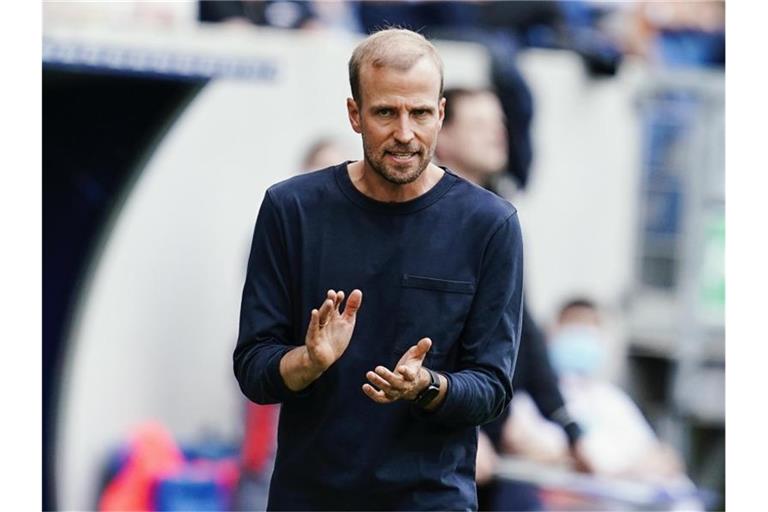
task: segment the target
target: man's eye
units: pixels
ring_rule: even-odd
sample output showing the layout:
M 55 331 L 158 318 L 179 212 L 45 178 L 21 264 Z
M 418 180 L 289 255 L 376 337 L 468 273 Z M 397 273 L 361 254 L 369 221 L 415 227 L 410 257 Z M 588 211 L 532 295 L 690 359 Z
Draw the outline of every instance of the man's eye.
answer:
M 376 114 L 382 117 L 390 117 L 392 114 L 393 113 L 391 109 L 379 109 Z
M 413 110 L 413 115 L 416 117 L 422 118 L 427 116 L 430 112 L 429 110 L 423 109 Z

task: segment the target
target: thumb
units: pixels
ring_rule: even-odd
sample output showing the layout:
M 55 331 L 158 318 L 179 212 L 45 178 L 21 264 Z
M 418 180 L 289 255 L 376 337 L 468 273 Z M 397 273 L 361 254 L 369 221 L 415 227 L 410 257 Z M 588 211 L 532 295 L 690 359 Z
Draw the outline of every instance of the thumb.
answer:
M 347 319 L 354 319 L 357 311 L 360 307 L 362 302 L 362 292 L 358 289 L 356 289 L 351 292 L 349 297 L 347 299 L 344 309 L 343 316 Z
M 418 343 L 412 348 L 412 355 L 417 358 L 422 359 L 426 356 L 427 352 L 430 350 L 432 343 L 431 339 L 427 337 L 420 339 Z

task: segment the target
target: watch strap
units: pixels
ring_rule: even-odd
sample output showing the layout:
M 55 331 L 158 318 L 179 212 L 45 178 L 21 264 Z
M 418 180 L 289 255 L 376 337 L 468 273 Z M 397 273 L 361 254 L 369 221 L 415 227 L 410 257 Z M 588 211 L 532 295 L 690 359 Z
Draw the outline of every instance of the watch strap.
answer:
M 432 370 L 424 368 L 428 373 L 430 377 L 430 384 L 413 400 L 416 404 L 422 407 L 425 407 L 435 399 L 439 393 L 440 386 L 440 382 L 438 374 Z

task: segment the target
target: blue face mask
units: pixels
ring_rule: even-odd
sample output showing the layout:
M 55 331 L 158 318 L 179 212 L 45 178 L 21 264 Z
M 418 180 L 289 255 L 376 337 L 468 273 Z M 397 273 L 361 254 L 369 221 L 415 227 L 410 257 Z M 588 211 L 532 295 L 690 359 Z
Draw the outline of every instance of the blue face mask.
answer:
M 561 328 L 551 340 L 549 346 L 550 361 L 558 375 L 571 374 L 578 374 L 588 376 L 593 376 L 599 371 L 603 364 L 605 357 L 605 350 L 598 330 L 594 327 L 574 325 Z

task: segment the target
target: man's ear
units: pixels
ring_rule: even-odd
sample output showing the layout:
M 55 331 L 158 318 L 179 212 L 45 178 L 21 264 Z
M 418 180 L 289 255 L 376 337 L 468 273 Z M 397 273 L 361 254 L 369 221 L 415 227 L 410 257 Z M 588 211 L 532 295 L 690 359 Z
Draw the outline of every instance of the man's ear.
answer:
M 440 99 L 438 111 L 439 117 L 440 126 L 442 129 L 442 125 L 444 120 L 445 112 L 446 99 L 447 98 L 443 97 Z
M 353 98 L 348 98 L 346 103 L 348 112 L 348 116 L 352 129 L 357 133 L 361 133 L 360 112 L 358 106 L 356 102 Z

